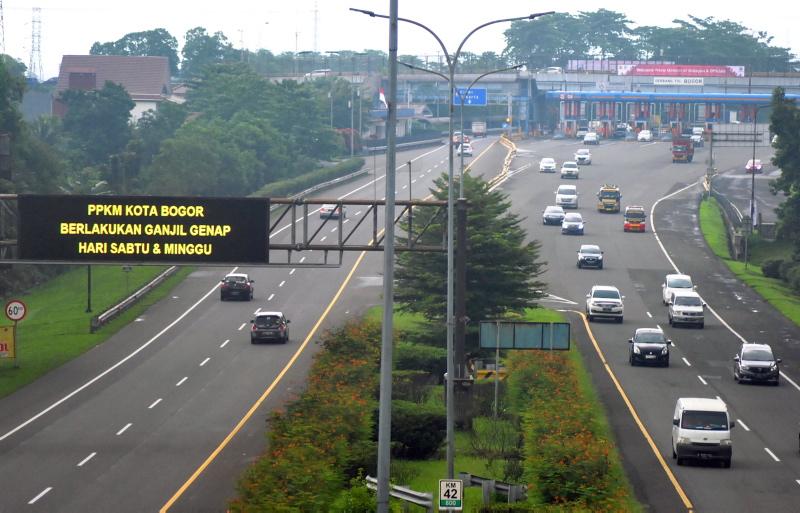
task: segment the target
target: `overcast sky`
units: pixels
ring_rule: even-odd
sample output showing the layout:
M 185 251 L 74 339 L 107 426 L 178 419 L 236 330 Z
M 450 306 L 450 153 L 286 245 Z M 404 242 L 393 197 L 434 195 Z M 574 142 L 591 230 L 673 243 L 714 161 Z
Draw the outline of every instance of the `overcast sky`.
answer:
M 181 47 L 187 30 L 201 25 L 210 32 L 222 31 L 235 47 L 265 48 L 273 52 L 314 50 L 323 51 L 376 49 L 388 52 L 388 22 L 348 11 L 351 6 L 388 14 L 389 0 L 220 0 L 139 0 L 124 2 L 117 0 L 6 0 L 3 4 L 5 52 L 27 64 L 31 58 L 33 6 L 41 8 L 41 62 L 45 78 L 57 75 L 62 54 L 87 54 L 93 43 L 114 41 L 131 32 L 164 28 L 176 37 Z M 773 44 L 790 48 L 794 54 L 800 54 L 800 8 L 790 0 L 764 0 L 757 2 L 706 0 L 607 0 L 603 2 L 567 0 L 555 2 L 508 0 L 483 1 L 473 0 L 399 0 L 400 16 L 420 21 L 437 33 L 452 53 L 465 35 L 476 26 L 490 20 L 552 10 L 563 12 L 597 11 L 600 7 L 625 14 L 634 26 L 642 25 L 671 26 L 674 18 L 686 19 L 690 15 L 735 21 L 755 31 L 766 31 L 774 37 Z M 400 24 L 399 49 L 400 54 L 436 55 L 440 48 L 430 35 L 410 25 Z M 465 51 L 503 51 L 505 44 L 502 33 L 509 24 L 499 24 L 476 33 L 465 46 Z

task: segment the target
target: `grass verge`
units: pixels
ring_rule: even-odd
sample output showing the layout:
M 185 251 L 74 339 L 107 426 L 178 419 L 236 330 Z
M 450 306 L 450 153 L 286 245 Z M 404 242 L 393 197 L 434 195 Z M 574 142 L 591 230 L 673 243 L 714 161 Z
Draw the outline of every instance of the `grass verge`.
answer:
M 120 266 L 92 265 L 92 312 L 87 312 L 87 270 L 83 267 L 77 268 L 58 276 L 44 284 L 17 298 L 24 301 L 28 309 L 27 317 L 17 325 L 17 367 L 10 361 L 0 361 L 0 397 L 5 396 L 106 340 L 164 296 L 191 272 L 192 268 L 182 268 L 153 291 L 141 301 L 95 333 L 89 333 L 90 319 L 149 281 L 163 271 L 166 267 L 135 266 L 128 272 L 123 272 Z
M 800 327 L 800 298 L 780 280 L 764 276 L 759 265 L 755 263 L 745 266 L 744 262 L 734 260 L 729 256 L 726 231 L 721 208 L 715 199 L 701 201 L 699 216 L 701 230 L 707 243 L 717 257 L 723 261 L 737 278 L 752 288 L 768 302 Z M 761 254 L 761 258 L 775 256 L 771 252 L 762 248 L 758 252 L 754 252 L 754 256 Z M 784 246 L 778 245 L 779 249 Z

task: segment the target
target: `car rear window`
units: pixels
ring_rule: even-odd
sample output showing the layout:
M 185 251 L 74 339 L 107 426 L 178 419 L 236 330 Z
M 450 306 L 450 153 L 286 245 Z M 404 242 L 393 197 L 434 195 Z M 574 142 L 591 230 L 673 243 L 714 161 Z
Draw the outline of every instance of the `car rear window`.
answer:
M 619 299 L 620 299 L 620 295 L 619 295 L 618 291 L 612 290 L 595 290 L 593 296 L 595 298 Z
M 577 190 L 573 187 L 565 186 L 560 186 L 558 190 L 558 194 L 567 195 L 575 195 Z
M 600 254 L 600 249 L 597 247 L 582 247 L 580 251 L 582 252 L 580 253 L 591 254 Z
M 281 324 L 281 319 L 279 316 L 269 315 L 255 317 L 255 326 L 262 328 L 266 328 L 275 327 Z
M 667 286 L 671 288 L 692 288 L 692 284 L 691 280 L 684 278 L 669 278 L 667 281 Z
M 228 276 L 227 278 L 226 276 L 226 281 L 230 282 L 239 283 L 245 283 L 247 280 L 247 278 L 243 276 Z
M 571 213 L 566 215 L 564 220 L 567 222 L 581 222 L 582 218 L 580 214 Z
M 689 296 L 676 296 L 674 302 L 675 305 L 684 306 L 702 306 L 702 302 L 699 297 Z
M 635 341 L 641 343 L 666 343 L 663 333 L 657 332 L 641 332 L 636 334 Z
M 692 411 L 685 411 L 683 414 L 681 427 L 688 429 L 709 430 L 729 430 L 726 412 Z
M 752 361 L 773 361 L 774 359 L 771 351 L 764 349 L 750 349 L 743 351 L 741 359 L 745 360 Z

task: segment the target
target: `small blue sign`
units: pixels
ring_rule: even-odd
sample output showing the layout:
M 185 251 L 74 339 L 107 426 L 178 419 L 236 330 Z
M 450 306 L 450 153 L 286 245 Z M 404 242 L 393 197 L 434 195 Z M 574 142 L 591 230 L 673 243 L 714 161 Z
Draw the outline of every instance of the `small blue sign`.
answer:
M 459 106 L 463 104 L 469 106 L 483 106 L 487 105 L 487 88 L 470 88 L 468 92 L 466 88 L 454 88 L 453 105 Z

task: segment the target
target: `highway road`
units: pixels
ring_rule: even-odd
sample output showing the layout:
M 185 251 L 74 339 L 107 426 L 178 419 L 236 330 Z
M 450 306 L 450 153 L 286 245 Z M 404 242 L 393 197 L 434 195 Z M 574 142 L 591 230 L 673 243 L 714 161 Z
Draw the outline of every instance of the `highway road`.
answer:
M 745 512 L 754 510 L 795 511 L 800 503 L 800 458 L 796 452 L 800 412 L 797 364 L 800 359 L 800 335 L 785 320 L 734 280 L 708 253 L 696 225 L 696 207 L 701 189 L 696 184 L 705 172 L 703 149 L 691 165 L 672 164 L 667 143 L 606 142 L 592 148 L 594 164 L 583 167 L 577 184 L 581 195 L 580 211 L 588 221 L 586 236 L 561 236 L 557 227 L 541 225 L 541 209 L 553 202 L 559 176 L 538 174 L 538 158 L 570 159 L 579 142 L 546 140 L 520 143 L 511 178 L 502 183 L 531 238 L 542 240 L 542 258 L 549 262 L 545 278 L 552 294 L 564 299 L 545 303 L 549 306 L 582 312 L 584 296 L 594 283 L 617 285 L 626 296 L 624 324 L 592 323 L 588 333 L 579 314 L 570 313 L 579 346 L 607 409 L 625 465 L 638 497 L 653 511 Z M 280 268 L 241 268 L 257 280 L 254 302 L 219 302 L 216 286 L 228 268 L 199 268 L 167 298 L 105 343 L 0 402 L 0 479 L 5 484 L 0 511 L 131 511 L 221 511 L 234 492 L 236 477 L 263 450 L 265 422 L 271 410 L 298 394 L 316 348 L 316 334 L 381 302 L 381 253 L 366 254 L 346 253 L 340 269 Z M 721 396 L 729 405 L 739 425 L 734 432 L 734 456 L 731 470 L 701 465 L 676 466 L 669 449 L 672 408 L 678 396 Z M 662 278 L 676 267 L 693 275 L 701 293 L 720 318 L 708 317 L 705 330 L 669 328 L 659 297 Z M 730 364 L 741 338 L 770 342 L 784 361 L 785 378 L 780 388 L 735 385 Z M 646 234 L 622 233 L 621 215 L 597 213 L 593 208 L 594 192 L 606 181 L 622 186 L 624 204 L 656 205 L 648 227 L 654 222 L 664 248 L 649 230 Z M 398 155 L 398 198 L 407 198 L 408 160 L 412 161 L 411 196 L 426 197 L 433 178 L 447 170 L 446 146 L 409 151 Z M 671 368 L 628 367 L 626 342 L 636 327 L 661 325 L 673 340 Z M 284 311 L 292 321 L 290 344 L 251 346 L 247 332 L 249 319 L 257 309 Z M 384 189 L 382 156 L 373 161 L 378 171 L 320 194 L 325 197 L 382 199 Z M 477 141 L 474 174 L 494 176 L 507 151 L 488 139 Z M 572 259 L 580 243 L 598 242 L 605 251 L 606 267 L 602 270 L 577 270 Z M 728 152 L 717 155 L 718 168 L 739 166 L 741 157 Z M 358 218 L 358 209 L 349 207 L 349 223 Z M 285 241 L 289 230 L 282 230 L 272 239 Z
M 702 192 L 699 182 L 705 174 L 704 149 L 691 164 L 671 164 L 668 143 L 605 142 L 592 150 L 594 164 L 582 167 L 579 181 L 580 211 L 587 220 L 585 236 L 562 236 L 558 227 L 541 224 L 541 209 L 554 203 L 554 189 L 564 181 L 558 175 L 538 173 L 535 167 L 515 175 L 503 185 L 518 213 L 529 215 L 525 225 L 530 237 L 542 241 L 542 258 L 550 263 L 545 277 L 551 293 L 561 299 L 548 302 L 548 306 L 583 312 L 586 294 L 593 284 L 616 285 L 626 297 L 624 323 L 591 322 L 592 336 L 580 332 L 583 321 L 578 314 L 570 313 L 583 355 L 607 408 L 625 464 L 639 499 L 652 511 L 746 512 L 761 510 L 792 512 L 800 505 L 800 456 L 798 452 L 798 431 L 800 427 L 800 373 L 796 362 L 800 361 L 800 332 L 739 282 L 710 254 L 698 229 L 696 209 Z M 677 397 L 720 397 L 728 404 L 738 424 L 733 433 L 733 464 L 731 470 L 707 465 L 677 466 L 671 458 L 671 419 Z M 678 270 L 691 274 L 714 314 L 708 312 L 705 329 L 670 328 L 660 294 L 664 275 Z M 737 385 L 732 378 L 732 358 L 743 340 L 771 343 L 783 362 L 784 379 L 779 387 Z M 661 326 L 673 341 L 670 368 L 631 367 L 628 362 L 628 341 L 635 328 Z M 640 204 L 650 211 L 647 234 L 622 232 L 622 215 L 598 213 L 594 208 L 594 195 L 602 183 L 617 183 L 622 189 L 623 205 Z M 554 157 L 559 164 L 570 157 L 581 144 L 571 140 L 522 143 L 514 166 L 522 168 L 525 157 L 535 164 L 542 157 Z M 576 269 L 575 253 L 581 243 L 598 243 L 605 252 L 604 270 Z M 736 151 L 717 153 L 718 169 L 735 169 L 744 162 Z M 650 229 L 655 224 L 658 240 Z
M 4 483 L 0 504 L 0 513 L 35 512 L 140 511 L 220 511 L 235 492 L 236 477 L 263 451 L 265 423 L 270 411 L 299 393 L 316 348 L 315 341 L 321 330 L 352 317 L 380 301 L 382 256 L 376 252 L 366 255 L 352 274 L 351 270 L 361 257 L 356 253 L 346 253 L 340 268 L 241 268 L 256 280 L 254 302 L 219 301 L 218 283 L 231 268 L 202 268 L 195 271 L 166 298 L 108 341 L 0 402 L 0 482 Z M 427 197 L 434 178 L 447 171 L 447 146 L 441 146 L 398 153 L 397 196 L 405 199 L 410 182 L 412 197 Z M 247 331 L 255 310 L 282 310 L 291 320 L 289 345 L 251 345 Z M 383 199 L 385 163 L 382 156 L 366 159 L 374 167 L 367 176 L 320 193 L 325 197 Z M 507 152 L 494 138 L 476 142 L 476 173 L 497 173 Z M 336 237 L 337 224 L 328 222 L 321 237 Z M 290 231 L 283 227 L 273 234 L 273 240 L 286 242 Z M 355 221 L 362 213 L 352 206 L 348 213 L 348 223 Z M 369 240 L 369 230 L 359 237 L 362 244 Z M 407 180 L 407 161 L 411 161 L 411 181 Z M 313 213 L 309 222 L 313 225 L 322 222 Z

